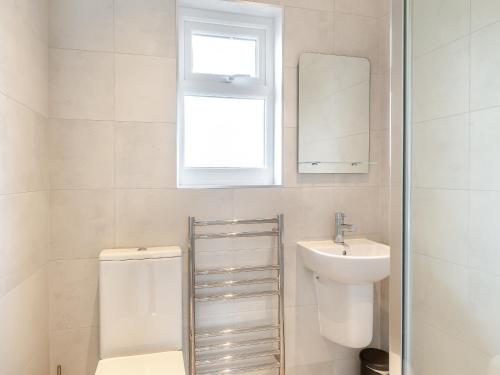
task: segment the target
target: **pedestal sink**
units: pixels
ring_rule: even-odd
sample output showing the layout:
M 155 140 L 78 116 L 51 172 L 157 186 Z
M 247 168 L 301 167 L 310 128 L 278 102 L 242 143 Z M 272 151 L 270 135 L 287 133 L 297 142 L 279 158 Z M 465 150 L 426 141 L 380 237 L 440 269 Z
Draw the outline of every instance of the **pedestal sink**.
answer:
M 336 244 L 332 241 L 307 241 L 298 243 L 300 253 L 306 267 L 313 272 L 317 298 L 320 329 L 322 335 L 332 341 L 348 347 L 361 348 L 370 344 L 373 336 L 373 308 L 374 300 L 373 291 L 375 283 L 389 276 L 390 268 L 390 247 L 386 245 L 365 239 L 350 239 L 345 241 L 345 245 Z

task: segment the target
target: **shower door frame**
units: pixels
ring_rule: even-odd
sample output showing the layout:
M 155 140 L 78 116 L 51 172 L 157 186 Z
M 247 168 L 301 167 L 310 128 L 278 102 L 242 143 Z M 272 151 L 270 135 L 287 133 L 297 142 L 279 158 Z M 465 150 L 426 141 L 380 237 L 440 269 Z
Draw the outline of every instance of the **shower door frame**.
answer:
M 409 286 L 406 280 L 408 274 L 409 254 L 409 214 L 410 210 L 409 189 L 411 142 L 409 115 L 410 109 L 408 102 L 411 69 L 409 55 L 410 4 L 411 0 L 391 0 L 391 90 L 390 106 L 391 120 L 391 198 L 390 202 L 391 232 L 390 238 L 391 252 L 391 269 L 389 319 L 389 336 L 390 370 L 391 375 L 409 375 L 406 358 L 407 348 L 406 341 L 409 333 L 406 329 L 405 310 L 406 302 L 409 297 Z

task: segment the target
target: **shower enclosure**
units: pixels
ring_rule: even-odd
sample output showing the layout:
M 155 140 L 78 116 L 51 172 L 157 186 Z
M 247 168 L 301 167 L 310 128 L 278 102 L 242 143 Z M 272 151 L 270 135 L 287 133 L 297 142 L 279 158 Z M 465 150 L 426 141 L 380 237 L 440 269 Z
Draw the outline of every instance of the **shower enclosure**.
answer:
M 402 162 L 400 179 L 403 183 L 401 215 L 404 219 L 402 225 L 402 311 L 401 342 L 392 341 L 401 347 L 401 366 L 405 375 L 487 375 L 500 374 L 500 65 L 500 0 L 405 0 L 404 9 L 398 9 L 404 38 L 401 42 L 401 83 L 393 82 L 393 88 L 404 90 L 404 101 L 399 108 L 393 108 L 393 115 L 404 119 L 400 131 L 402 144 L 394 146 L 393 151 L 399 148 Z M 393 45 L 398 49 L 398 35 Z M 399 136 L 396 123 L 395 137 Z

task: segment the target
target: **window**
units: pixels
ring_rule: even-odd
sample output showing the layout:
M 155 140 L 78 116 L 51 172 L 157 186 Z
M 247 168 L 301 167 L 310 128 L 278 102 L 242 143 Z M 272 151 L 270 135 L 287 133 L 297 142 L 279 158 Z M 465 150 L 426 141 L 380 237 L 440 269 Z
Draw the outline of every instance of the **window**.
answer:
M 178 137 L 178 186 L 189 187 L 277 185 L 281 183 L 281 40 L 280 20 L 269 13 L 263 16 L 246 10 L 252 6 L 219 1 L 209 2 L 220 5 L 214 9 L 200 9 L 185 7 L 179 9 Z

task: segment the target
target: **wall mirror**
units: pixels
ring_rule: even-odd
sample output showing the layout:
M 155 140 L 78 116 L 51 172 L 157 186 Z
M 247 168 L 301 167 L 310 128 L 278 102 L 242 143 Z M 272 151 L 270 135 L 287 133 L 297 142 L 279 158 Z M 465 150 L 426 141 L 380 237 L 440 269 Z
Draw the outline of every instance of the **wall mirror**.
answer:
M 369 167 L 369 126 L 370 112 L 369 103 L 370 81 L 370 64 L 367 59 L 361 58 L 310 53 L 305 53 L 300 56 L 299 69 L 299 94 L 298 167 L 299 173 L 368 173 Z

